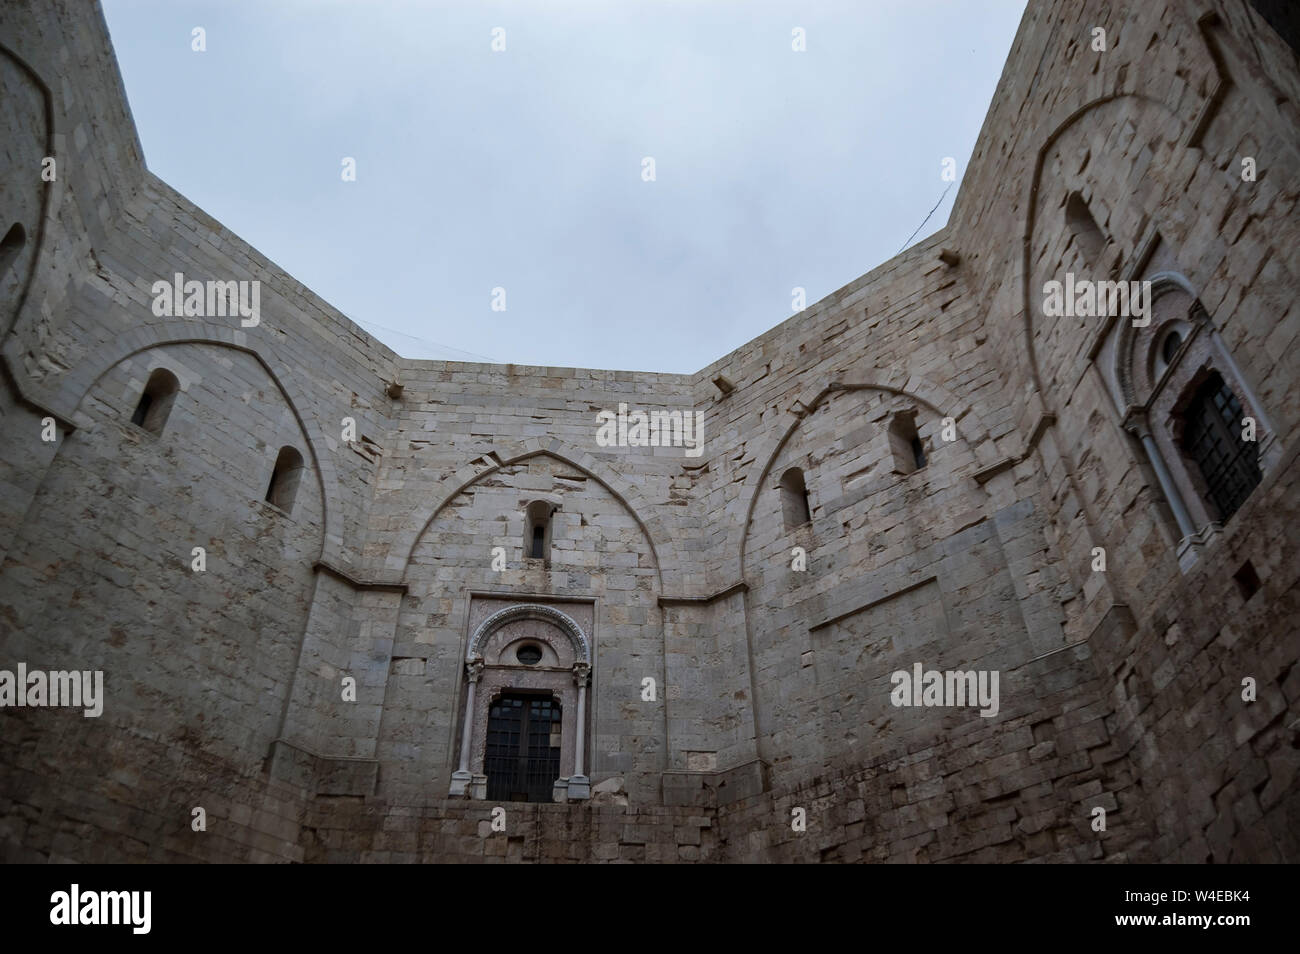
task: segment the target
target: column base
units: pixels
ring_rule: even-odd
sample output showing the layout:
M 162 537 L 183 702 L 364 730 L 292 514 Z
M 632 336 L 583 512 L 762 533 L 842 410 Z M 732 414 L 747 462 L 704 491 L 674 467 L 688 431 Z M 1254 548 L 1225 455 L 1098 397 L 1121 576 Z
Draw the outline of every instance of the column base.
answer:
M 458 797 L 479 800 L 486 799 L 486 788 L 487 776 L 483 774 L 475 774 L 465 771 L 458 770 L 452 774 L 451 785 L 449 791 L 449 797 Z
M 577 775 L 570 777 L 567 781 L 567 797 L 569 801 L 586 800 L 590 799 L 591 793 L 591 783 L 589 777 L 584 775 Z
M 458 770 L 452 773 L 449 791 L 449 797 L 456 798 L 471 798 L 470 791 L 473 781 L 473 774 L 467 771 Z
M 1212 521 L 1197 533 L 1186 536 L 1179 542 L 1177 552 L 1180 571 L 1185 574 L 1198 562 L 1202 550 L 1213 543 L 1222 533 L 1222 525 Z

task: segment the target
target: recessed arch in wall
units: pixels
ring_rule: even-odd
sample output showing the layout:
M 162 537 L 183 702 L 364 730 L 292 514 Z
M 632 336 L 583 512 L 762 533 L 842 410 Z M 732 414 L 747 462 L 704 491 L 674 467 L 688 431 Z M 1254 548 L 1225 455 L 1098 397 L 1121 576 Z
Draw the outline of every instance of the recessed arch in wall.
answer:
M 534 439 L 512 447 L 501 445 L 475 458 L 488 463 L 482 467 L 466 466 L 441 482 L 430 497 L 431 501 L 415 511 L 392 545 L 385 570 L 404 580 L 417 547 L 435 520 L 453 500 L 476 483 L 502 469 L 537 456 L 548 456 L 587 475 L 614 497 L 633 519 L 641 530 L 651 550 L 660 591 L 664 591 L 665 577 L 673 584 L 679 573 L 673 566 L 665 570 L 660 555 L 669 551 L 671 537 L 652 508 L 630 484 L 594 458 L 553 439 L 542 441 Z
M 207 345 L 240 351 L 254 358 L 270 378 L 293 415 L 303 439 L 321 496 L 323 531 L 319 561 L 336 564 L 340 562 L 343 540 L 336 504 L 341 500 L 335 467 L 331 456 L 320 450 L 327 445 L 316 419 L 303 414 L 300 408 L 312 406 L 295 383 L 286 363 L 275 352 L 269 342 L 260 342 L 257 348 L 250 346 L 245 333 L 231 327 L 210 325 L 204 322 L 170 320 L 143 325 L 130 338 L 92 353 L 89 359 L 64 379 L 54 398 L 55 409 L 69 419 L 75 418 L 87 394 L 114 367 L 138 353 L 172 345 L 188 344 Z
M 831 395 L 835 393 L 873 390 L 902 397 L 915 402 L 940 419 L 950 417 L 957 421 L 959 442 L 964 443 L 973 458 L 978 458 L 977 449 L 985 447 L 988 430 L 971 405 L 958 399 L 945 389 L 925 382 L 922 394 L 915 376 L 904 375 L 904 379 L 911 389 L 883 383 L 834 383 L 794 403 L 802 409 L 802 413 L 787 412 L 779 424 L 777 432 L 759 452 L 764 462 L 762 468 L 751 468 L 742 492 L 748 502 L 741 525 L 729 532 L 737 536 L 729 543 L 728 551 L 737 555 L 737 579 L 744 580 L 746 550 L 750 528 L 759 497 L 780 454 L 806 418 Z
M 1027 186 L 1025 221 L 1022 240 L 1022 325 L 1024 345 L 1034 386 L 1045 409 L 1051 412 L 1052 406 L 1044 386 L 1034 330 L 1034 320 L 1040 313 L 1035 295 L 1035 280 L 1039 275 L 1033 264 L 1035 242 L 1043 222 L 1039 212 L 1040 200 L 1046 201 L 1048 197 L 1040 194 L 1047 160 L 1056 145 L 1066 134 L 1087 117 L 1096 117 L 1100 111 L 1130 100 L 1153 106 L 1162 121 L 1173 123 L 1179 131 L 1179 139 L 1183 138 L 1185 127 L 1174 112 L 1162 101 L 1130 91 L 1119 91 L 1066 107 L 1064 114 L 1038 149 L 1032 173 Z M 1133 236 L 1133 241 L 1139 240 L 1141 236 Z

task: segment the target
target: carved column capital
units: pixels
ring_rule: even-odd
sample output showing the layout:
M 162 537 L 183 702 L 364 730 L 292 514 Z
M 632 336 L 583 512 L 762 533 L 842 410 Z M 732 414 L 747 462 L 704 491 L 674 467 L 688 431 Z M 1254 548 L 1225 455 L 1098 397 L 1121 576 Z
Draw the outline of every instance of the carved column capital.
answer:
M 1130 406 L 1125 413 L 1122 423 L 1123 427 L 1141 439 L 1153 436 L 1146 407 Z
M 575 685 L 581 688 L 587 685 L 590 675 L 590 665 L 580 661 L 573 666 L 573 676 Z
M 482 675 L 485 665 L 481 657 L 470 661 L 466 665 L 466 672 L 468 680 L 472 683 L 477 683 Z

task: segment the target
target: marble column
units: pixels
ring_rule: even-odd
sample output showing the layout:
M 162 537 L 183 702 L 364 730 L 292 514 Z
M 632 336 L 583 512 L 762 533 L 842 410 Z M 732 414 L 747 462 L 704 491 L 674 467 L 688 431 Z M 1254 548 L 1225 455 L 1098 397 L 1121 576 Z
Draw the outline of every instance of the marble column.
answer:
M 575 752 L 575 764 L 574 775 L 570 777 L 567 790 L 569 800 L 586 799 L 590 797 L 590 780 L 584 771 L 586 704 L 586 694 L 590 671 L 589 663 L 576 663 L 573 670 L 573 675 L 578 692 L 576 719 Z
M 1145 411 L 1131 409 L 1125 418 L 1124 425 L 1131 432 L 1138 436 L 1155 472 L 1162 491 L 1172 510 L 1181 535 L 1177 551 L 1180 568 L 1185 571 L 1197 561 L 1203 537 L 1197 530 L 1180 492 L 1166 465 L 1149 425 Z
M 476 688 L 484 667 L 482 659 L 475 659 L 466 664 L 467 684 L 465 711 L 458 769 L 453 773 L 449 793 L 450 797 L 470 797 L 473 777 L 470 767 L 470 751 L 472 743 Z

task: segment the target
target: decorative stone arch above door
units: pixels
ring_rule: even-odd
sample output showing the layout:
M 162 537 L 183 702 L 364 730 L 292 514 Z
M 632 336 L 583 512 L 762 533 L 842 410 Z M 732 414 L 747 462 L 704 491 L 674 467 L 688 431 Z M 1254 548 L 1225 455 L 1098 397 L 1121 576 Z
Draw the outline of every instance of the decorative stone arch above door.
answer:
M 585 772 L 586 752 L 586 693 L 592 665 L 591 640 L 572 617 L 557 608 L 537 603 L 518 603 L 495 612 L 478 625 L 468 641 L 465 660 L 466 690 L 458 769 L 451 775 L 450 797 L 487 798 L 490 770 L 503 771 L 499 760 L 493 764 L 489 750 L 489 716 L 495 703 L 504 697 L 521 695 L 550 699 L 559 710 L 561 728 L 557 774 L 552 787 L 552 801 L 587 799 L 590 795 L 590 781 Z
M 535 603 L 523 603 L 507 607 L 492 614 L 478 626 L 468 645 L 466 663 L 472 663 L 477 659 L 482 661 L 484 648 L 490 637 L 507 625 L 518 620 L 533 619 L 552 624 L 567 636 L 573 648 L 576 663 L 585 663 L 588 667 L 592 664 L 588 639 L 576 622 L 567 614 L 553 607 Z

